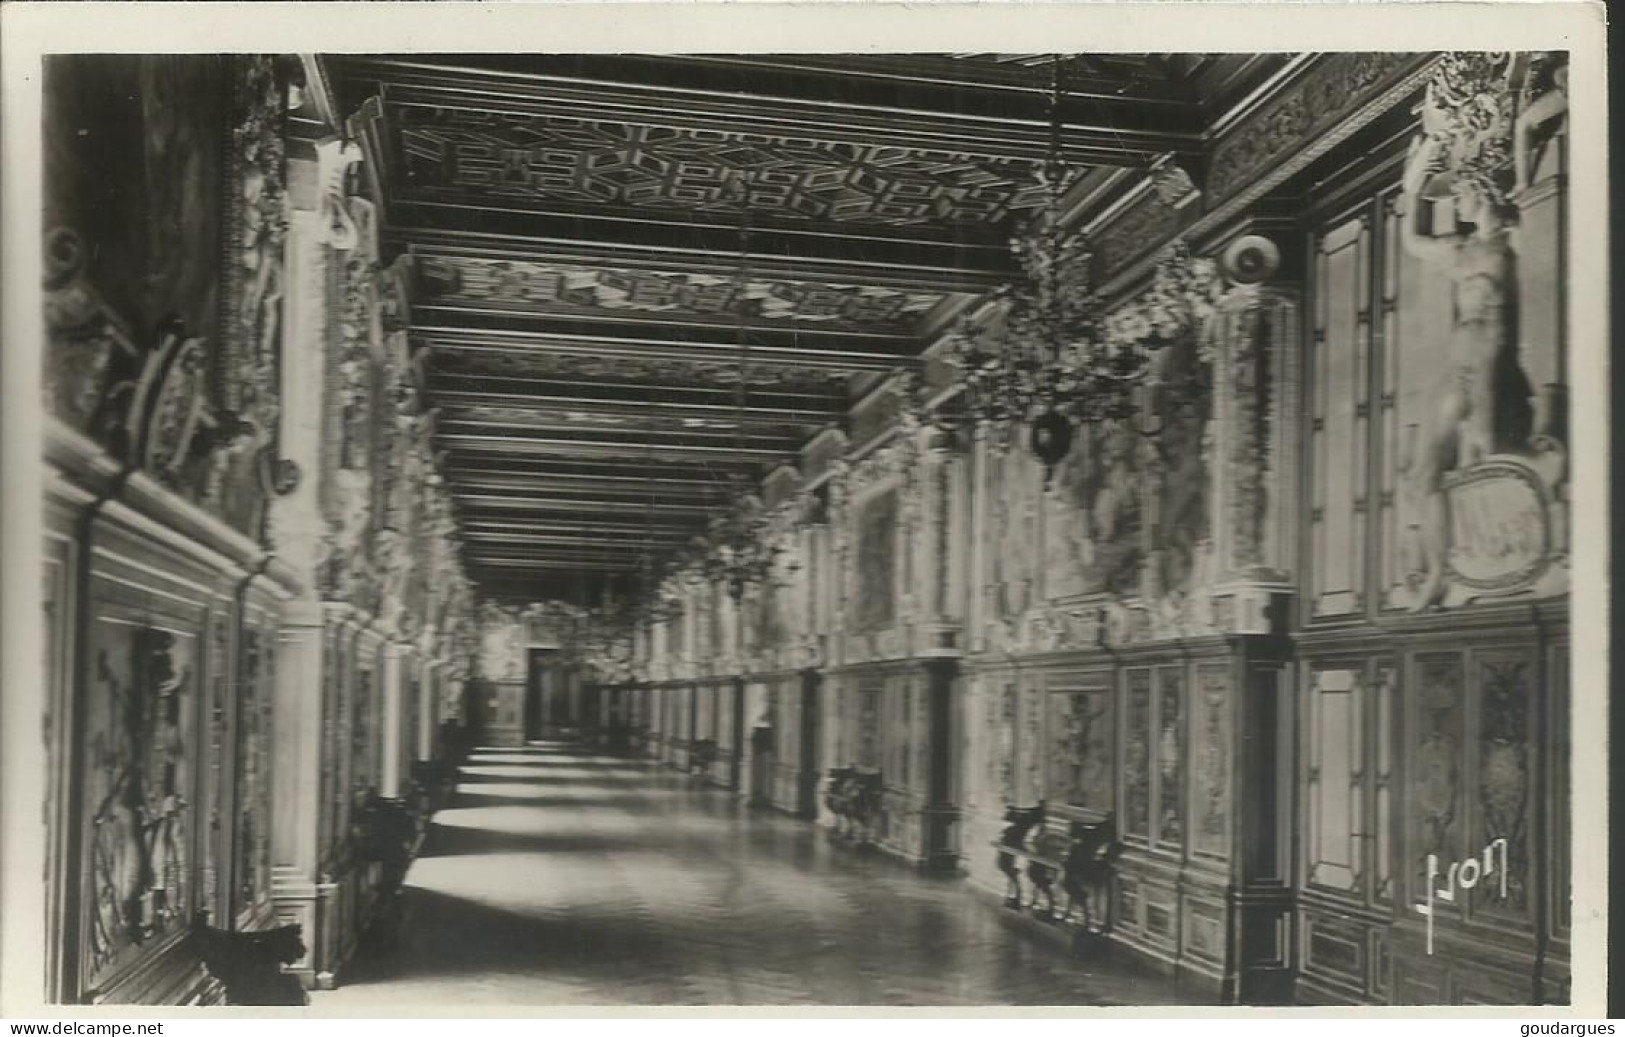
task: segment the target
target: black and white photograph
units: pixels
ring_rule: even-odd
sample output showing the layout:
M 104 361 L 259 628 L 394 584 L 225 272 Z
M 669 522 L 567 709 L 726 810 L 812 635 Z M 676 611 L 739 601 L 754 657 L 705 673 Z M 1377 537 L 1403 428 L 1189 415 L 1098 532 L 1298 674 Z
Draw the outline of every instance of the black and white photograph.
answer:
M 974 33 L 918 4 L 888 34 L 841 33 L 874 12 L 826 7 L 827 32 L 799 36 L 739 3 L 745 35 L 605 30 L 570 46 L 583 3 L 457 37 L 412 3 L 392 15 L 414 32 L 309 31 L 210 37 L 195 27 L 79 48 L 58 32 L 6 75 L 8 192 L 6 247 L 6 995 L 14 1006 L 291 1007 L 353 1016 L 609 1008 L 1118 1008 L 1534 1006 L 1598 1016 L 1605 910 L 1606 334 L 1600 6 L 1522 5 L 1524 33 L 1442 29 L 1300 46 L 1283 9 L 1280 40 L 1188 26 L 1163 38 L 1111 11 L 996 12 Z

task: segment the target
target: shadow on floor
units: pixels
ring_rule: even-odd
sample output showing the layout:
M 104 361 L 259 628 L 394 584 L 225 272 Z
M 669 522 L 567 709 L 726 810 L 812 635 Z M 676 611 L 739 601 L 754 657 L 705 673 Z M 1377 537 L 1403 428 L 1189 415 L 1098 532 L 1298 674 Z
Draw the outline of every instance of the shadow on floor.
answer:
M 357 962 L 340 990 L 320 995 L 318 1007 L 416 1003 L 518 1005 L 1101 1005 L 1182 1003 L 1172 984 L 1122 955 L 1076 960 L 1045 933 L 956 880 L 929 881 L 885 859 L 858 854 L 817 826 L 776 813 L 746 810 L 737 796 L 698 786 L 677 772 L 547 748 L 530 773 L 500 779 L 510 787 L 537 788 L 538 796 L 481 792 L 475 780 L 437 818 L 425 853 L 409 874 L 399 943 Z M 474 754 L 470 767 L 509 767 L 528 748 Z M 548 767 L 578 775 L 556 782 Z

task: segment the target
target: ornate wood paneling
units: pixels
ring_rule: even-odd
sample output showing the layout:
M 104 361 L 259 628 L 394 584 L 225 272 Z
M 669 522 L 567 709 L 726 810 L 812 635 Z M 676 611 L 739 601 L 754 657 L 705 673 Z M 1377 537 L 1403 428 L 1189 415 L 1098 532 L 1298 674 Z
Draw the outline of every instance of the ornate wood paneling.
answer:
M 1331 129 L 1390 82 L 1417 64 L 1418 55 L 1399 52 L 1331 54 L 1312 68 L 1280 96 L 1222 136 L 1214 150 L 1207 177 L 1207 190 L 1219 199 L 1236 191 L 1273 163 Z
M 1205 856 L 1226 857 L 1230 854 L 1232 758 L 1235 749 L 1232 734 L 1231 683 L 1228 667 L 1223 665 L 1201 665 L 1196 668 L 1196 684 L 1192 698 L 1193 722 L 1197 748 L 1192 757 L 1194 772 L 1192 810 L 1192 851 Z
M 1116 812 L 1115 693 L 1110 685 L 1072 677 L 1050 678 L 1047 689 L 1048 728 L 1045 758 L 1047 799 L 1054 804 L 1078 808 L 1099 816 Z
M 1126 731 L 1124 755 L 1124 833 L 1128 839 L 1150 842 L 1152 743 L 1152 671 L 1148 668 L 1133 668 L 1126 671 Z
M 86 715 L 86 810 L 80 820 L 87 833 L 85 940 L 82 974 L 86 987 L 100 987 L 144 952 L 182 930 L 200 903 L 196 807 L 204 758 L 200 743 L 200 697 L 205 659 L 197 630 L 153 625 L 121 612 L 103 612 L 92 625 L 88 650 L 92 658 L 91 699 Z
M 1157 746 L 1158 804 L 1156 832 L 1159 844 L 1176 852 L 1182 852 L 1186 830 L 1185 793 L 1186 763 L 1186 743 L 1185 676 L 1182 668 L 1164 667 L 1157 670 L 1157 707 L 1158 727 Z
M 1385 658 L 1376 662 L 1374 692 L 1376 698 L 1374 735 L 1376 742 L 1374 777 L 1374 814 L 1372 827 L 1374 858 L 1374 897 L 1380 903 L 1394 900 L 1394 827 L 1397 786 L 1396 756 L 1397 728 L 1403 705 L 1399 694 L 1398 675 L 1392 661 Z
M 1301 967 L 1318 981 L 1342 992 L 1342 996 L 1351 1000 L 1359 1000 L 1365 996 L 1367 987 L 1368 949 L 1364 929 L 1358 925 L 1328 914 L 1305 912 L 1301 928 Z
M 1182 942 L 1182 951 L 1212 968 L 1222 968 L 1225 960 L 1226 948 L 1225 930 L 1226 916 L 1222 903 L 1187 896 L 1185 903 L 1184 917 L 1185 929 Z
M 1364 771 L 1363 675 L 1359 671 L 1330 665 L 1314 666 L 1307 675 L 1307 841 L 1308 851 L 1306 880 L 1310 885 L 1357 895 L 1364 880 L 1360 841 L 1366 821 L 1363 787 Z
M 1445 862 L 1459 859 L 1465 846 L 1462 818 L 1465 806 L 1466 674 L 1463 656 L 1459 651 L 1418 653 L 1411 660 L 1410 698 L 1412 705 L 1408 758 L 1411 804 L 1406 853 L 1409 889 L 1420 895 L 1429 881 L 1425 860 L 1430 854 Z M 1442 905 L 1435 908 L 1441 914 L 1452 909 Z
M 1464 784 L 1474 802 L 1469 852 L 1476 852 L 1498 839 L 1506 839 L 1506 879 L 1504 899 L 1497 881 L 1481 881 L 1471 893 L 1470 904 L 1474 916 L 1502 916 L 1524 924 L 1530 920 L 1535 846 L 1532 842 L 1537 801 L 1536 779 L 1542 749 L 1535 740 L 1537 656 L 1526 649 L 1474 653 L 1476 727 L 1473 749 L 1476 773 L 1466 775 Z

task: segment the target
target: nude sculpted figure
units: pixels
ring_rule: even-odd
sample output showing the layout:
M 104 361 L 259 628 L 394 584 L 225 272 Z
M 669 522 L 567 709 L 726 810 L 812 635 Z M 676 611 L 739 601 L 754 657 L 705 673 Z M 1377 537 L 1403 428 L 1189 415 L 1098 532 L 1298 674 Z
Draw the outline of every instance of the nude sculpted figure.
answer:
M 1473 99 L 1481 107 L 1462 115 L 1463 99 L 1439 95 L 1438 84 L 1429 88 L 1422 107 L 1422 132 L 1411 144 L 1402 182 L 1406 210 L 1401 225 L 1401 242 L 1407 252 L 1450 277 L 1451 317 L 1446 349 L 1448 365 L 1432 415 L 1424 422 L 1408 472 L 1408 488 L 1419 507 L 1421 579 L 1412 606 L 1416 611 L 1436 605 L 1443 596 L 1449 531 L 1444 475 L 1471 466 L 1491 454 L 1522 450 L 1532 433 L 1531 387 L 1518 362 L 1516 209 L 1511 200 L 1528 188 L 1543 129 L 1566 110 L 1566 70 L 1554 57 L 1518 54 L 1506 61 L 1502 89 Z M 1429 190 L 1442 181 L 1448 183 L 1457 225 L 1453 233 L 1425 233 L 1421 225 Z M 1472 144 L 1481 149 L 1466 162 L 1450 149 L 1465 118 L 1485 130 Z M 1512 98 L 1516 98 L 1517 115 L 1511 118 Z
M 1491 184 L 1476 176 L 1456 176 L 1451 186 L 1458 221 L 1471 229 L 1430 237 L 1418 225 L 1425 210 L 1423 190 L 1446 168 L 1442 140 L 1434 128 L 1431 90 L 1423 114 L 1423 135 L 1412 142 L 1402 181 L 1407 210 L 1401 224 L 1402 244 L 1411 255 L 1450 275 L 1452 314 L 1446 349 L 1448 368 L 1410 470 L 1412 490 L 1421 507 L 1421 554 L 1425 572 L 1413 606 L 1419 610 L 1436 604 L 1443 593 L 1449 517 L 1441 480 L 1451 470 L 1469 467 L 1502 447 L 1508 430 L 1497 428 L 1497 383 L 1504 383 L 1508 367 L 1516 368 L 1515 311 L 1517 265 L 1510 212 Z

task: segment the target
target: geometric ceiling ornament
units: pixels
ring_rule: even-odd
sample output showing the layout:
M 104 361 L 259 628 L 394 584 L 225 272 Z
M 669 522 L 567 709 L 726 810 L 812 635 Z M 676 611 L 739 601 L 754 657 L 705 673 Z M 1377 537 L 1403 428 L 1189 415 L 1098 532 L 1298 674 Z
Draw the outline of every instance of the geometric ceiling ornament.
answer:
M 729 191 L 741 174 L 749 175 L 749 209 L 760 217 L 902 226 L 925 224 L 993 227 L 1043 202 L 1032 183 L 1040 162 L 1034 159 L 670 126 L 649 126 L 546 115 L 397 106 L 396 123 L 407 185 L 414 190 L 449 189 L 459 193 L 582 205 L 737 214 L 740 203 Z

